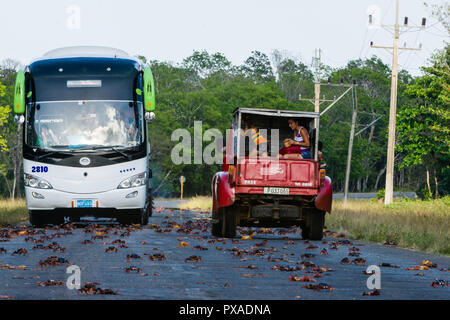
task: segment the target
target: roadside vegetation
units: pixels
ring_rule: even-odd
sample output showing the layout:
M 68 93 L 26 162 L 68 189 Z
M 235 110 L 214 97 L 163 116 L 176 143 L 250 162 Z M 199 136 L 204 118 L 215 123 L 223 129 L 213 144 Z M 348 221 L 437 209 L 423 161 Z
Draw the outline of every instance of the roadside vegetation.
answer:
M 212 197 L 208 196 L 197 196 L 189 199 L 184 203 L 180 204 L 179 207 L 181 209 L 191 210 L 202 211 L 211 211 L 212 205 Z
M 350 238 L 384 244 L 388 242 L 392 242 L 398 246 L 424 252 L 445 255 L 450 255 L 450 196 L 434 200 L 423 201 L 419 200 L 397 199 L 390 205 L 386 206 L 375 199 L 371 200 L 348 200 L 346 207 L 341 200 L 333 201 L 333 213 L 326 216 L 326 228 L 339 233 L 343 233 Z
M 11 225 L 15 225 L 21 222 L 28 220 L 28 215 L 26 207 L 26 203 L 24 199 L 12 200 L 9 199 L 5 200 L 0 199 L 0 227 L 2 227 Z
M 434 200 L 423 201 L 421 200 L 395 199 L 394 203 L 385 207 L 383 202 L 376 199 L 364 200 L 348 200 L 346 207 L 341 200 L 333 200 L 333 214 L 327 214 L 325 223 L 326 229 L 338 233 L 344 233 L 347 238 L 367 241 L 382 244 L 391 243 L 397 246 L 424 252 L 445 255 L 450 255 L 450 196 Z M 212 201 L 210 197 L 199 196 L 193 198 L 182 204 L 179 208 L 205 211 L 211 210 Z

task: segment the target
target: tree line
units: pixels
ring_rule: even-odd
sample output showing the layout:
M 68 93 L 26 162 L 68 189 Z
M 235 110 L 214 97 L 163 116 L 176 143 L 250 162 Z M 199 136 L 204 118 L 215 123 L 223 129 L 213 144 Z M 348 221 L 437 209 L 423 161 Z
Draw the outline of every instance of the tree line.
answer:
M 184 191 L 187 196 L 210 194 L 212 176 L 220 169 L 220 165 L 192 164 L 176 165 L 171 162 L 170 154 L 177 141 L 171 141 L 171 133 L 179 127 L 194 131 L 194 121 L 202 121 L 203 129 L 216 128 L 223 132 L 230 127 L 232 111 L 237 107 L 264 108 L 313 111 L 314 107 L 311 103 L 299 100 L 299 96 L 314 97 L 314 76 L 312 68 L 300 60 L 280 51 L 276 50 L 269 55 L 255 50 L 241 65 L 235 65 L 223 54 L 197 50 L 179 64 L 147 59 L 143 56 L 138 56 L 142 63 L 150 66 L 154 75 L 157 100 L 156 120 L 148 127 L 152 152 L 150 161 L 153 172 L 152 184 L 156 196 L 178 196 L 180 189 L 179 178 L 182 174 L 186 179 Z M 434 54 L 426 65 L 421 76 L 413 77 L 405 70 L 399 72 L 397 128 L 394 187 L 398 190 L 413 190 L 423 197 L 437 197 L 450 193 L 449 170 L 449 69 L 450 49 L 449 45 Z M 357 130 L 366 129 L 354 139 L 349 191 L 357 192 L 377 191 L 384 188 L 391 71 L 377 56 L 365 59 L 350 60 L 344 67 L 334 68 L 325 65 L 321 66 L 323 81 L 351 83 L 355 80 L 358 106 Z M 21 129 L 14 123 L 12 109 L 15 76 L 20 64 L 13 60 L 5 60 L 0 65 L 0 197 L 19 197 L 23 195 L 21 156 Z M 320 119 L 320 133 L 327 173 L 332 178 L 334 191 L 343 191 L 352 108 L 351 95 L 347 95 Z M 341 94 L 343 88 L 323 86 L 321 94 L 330 99 Z

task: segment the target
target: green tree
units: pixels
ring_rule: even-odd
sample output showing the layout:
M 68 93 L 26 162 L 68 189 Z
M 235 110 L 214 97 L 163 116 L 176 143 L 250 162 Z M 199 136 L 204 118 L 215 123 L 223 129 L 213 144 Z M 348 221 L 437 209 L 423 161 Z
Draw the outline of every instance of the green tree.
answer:
M 4 152 L 8 151 L 7 142 L 6 137 L 4 137 L 5 132 L 6 124 L 8 120 L 11 109 L 9 106 L 0 106 L 0 152 Z M 0 97 L 2 97 L 5 95 L 6 87 L 7 86 L 3 85 L 0 81 Z
M 433 171 L 435 187 L 435 197 L 439 197 L 439 176 L 448 176 L 449 171 L 450 131 L 450 75 L 449 71 L 450 51 L 450 45 L 432 57 L 430 66 L 421 68 L 425 74 L 419 78 L 415 79 L 414 83 L 408 86 L 406 94 L 416 99 L 416 103 L 409 106 L 400 111 L 397 118 L 398 138 L 397 150 L 403 153 L 404 157 L 401 166 L 410 166 L 424 164 L 426 171 L 428 193 L 431 193 L 430 180 L 430 171 Z
M 241 69 L 247 77 L 251 78 L 254 82 L 259 83 L 274 81 L 275 79 L 270 61 L 267 55 L 261 52 L 257 51 L 252 51 L 251 56 L 245 60 L 244 64 Z

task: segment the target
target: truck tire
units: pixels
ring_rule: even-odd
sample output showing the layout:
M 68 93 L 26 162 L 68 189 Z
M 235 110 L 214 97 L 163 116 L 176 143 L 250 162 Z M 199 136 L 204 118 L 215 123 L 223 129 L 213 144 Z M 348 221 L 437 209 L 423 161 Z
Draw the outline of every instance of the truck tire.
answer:
M 213 236 L 231 238 L 235 237 L 237 225 L 236 220 L 236 214 L 233 206 L 231 207 L 223 207 L 218 209 L 218 212 L 212 212 L 212 218 L 218 222 L 212 224 L 211 233 Z
M 303 239 L 314 240 L 322 240 L 323 236 L 324 220 L 325 216 L 325 212 L 317 209 L 314 209 L 307 212 L 305 217 L 305 221 L 303 225 L 302 231 L 302 235 Z
M 217 211 L 214 211 L 214 204 L 213 202 L 212 209 L 212 218 L 213 220 L 211 228 L 211 234 L 216 237 L 222 237 L 222 226 L 223 220 L 219 215 Z M 216 220 L 218 222 L 213 222 Z
M 237 226 L 236 219 L 236 214 L 233 206 L 229 207 L 220 208 L 219 213 L 222 217 L 223 218 L 222 229 L 222 233 L 223 237 L 230 238 L 232 238 L 236 236 L 236 230 Z M 224 210 L 221 213 L 220 210 Z

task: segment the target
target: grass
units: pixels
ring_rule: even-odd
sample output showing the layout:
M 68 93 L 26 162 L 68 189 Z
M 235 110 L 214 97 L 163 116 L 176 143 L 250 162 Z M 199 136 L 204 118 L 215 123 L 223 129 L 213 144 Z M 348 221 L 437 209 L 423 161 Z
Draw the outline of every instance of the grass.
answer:
M 388 240 L 396 242 L 398 246 L 424 252 L 450 256 L 450 196 L 438 200 L 424 201 L 419 200 L 395 199 L 394 203 L 388 206 L 375 200 L 348 200 L 346 207 L 341 200 L 333 200 L 333 214 L 327 214 L 325 224 L 327 229 L 340 233 L 344 233 L 348 238 L 384 244 Z M 179 207 L 186 209 L 195 209 L 203 211 L 211 211 L 211 197 L 199 196 L 190 199 Z
M 349 238 L 379 243 L 384 243 L 389 240 L 394 241 L 401 247 L 407 248 L 424 252 L 446 255 L 450 255 L 450 197 L 428 201 L 400 199 L 388 206 L 373 200 L 349 200 L 346 206 L 339 200 L 333 202 L 333 213 L 326 216 L 326 227 L 331 230 L 345 233 Z
M 28 213 L 26 207 L 26 203 L 24 199 L 14 200 L 4 200 L 0 199 L 0 226 L 2 227 L 4 226 L 15 225 L 21 222 L 28 220 Z
M 186 200 L 188 201 L 178 206 L 181 207 L 179 208 L 186 209 L 204 211 L 210 211 L 212 207 L 212 197 L 206 196 L 197 196 Z

